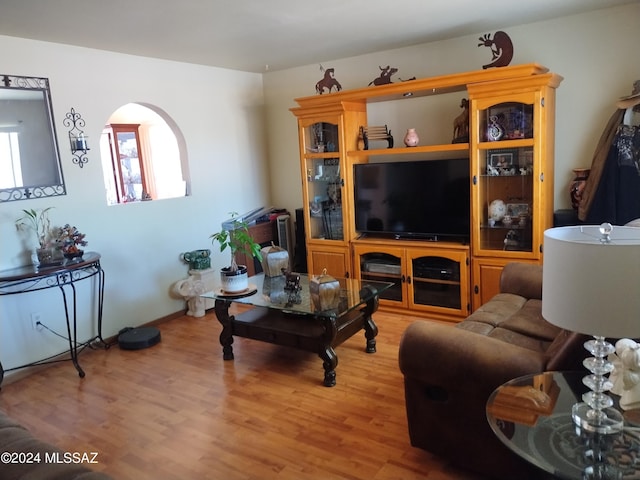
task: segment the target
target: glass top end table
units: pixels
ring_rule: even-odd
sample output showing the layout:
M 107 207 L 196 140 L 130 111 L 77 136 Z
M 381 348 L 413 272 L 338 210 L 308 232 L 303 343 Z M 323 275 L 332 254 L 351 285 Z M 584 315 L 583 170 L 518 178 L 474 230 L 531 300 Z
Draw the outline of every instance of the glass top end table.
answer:
M 317 353 L 323 361 L 324 373 L 324 386 L 336 386 L 336 368 L 338 361 L 335 348 L 360 330 L 364 330 L 367 353 L 375 353 L 378 329 L 371 315 L 378 309 L 379 294 L 393 285 L 392 283 L 344 278 L 335 278 L 339 283 L 339 294 L 329 309 L 318 308 L 311 285 L 311 277 L 301 273 L 297 289 L 288 288 L 286 276 L 270 277 L 260 274 L 249 278 L 249 290 L 235 294 L 229 294 L 217 288 L 200 296 L 215 300 L 215 313 L 223 328 L 220 337 L 224 360 L 234 360 L 232 345 L 234 336 L 248 338 Z M 229 315 L 229 307 L 233 302 L 255 307 L 237 315 Z
M 569 479 L 640 479 L 640 423 L 638 423 L 638 411 L 624 411 L 625 429 L 620 434 L 602 434 L 586 431 L 575 424 L 571 414 L 573 405 L 581 400 L 582 395 L 589 390 L 582 382 L 585 372 L 547 372 L 535 375 L 528 375 L 514 379 L 497 388 L 487 401 L 487 418 L 493 431 L 504 444 L 521 457 L 556 478 Z

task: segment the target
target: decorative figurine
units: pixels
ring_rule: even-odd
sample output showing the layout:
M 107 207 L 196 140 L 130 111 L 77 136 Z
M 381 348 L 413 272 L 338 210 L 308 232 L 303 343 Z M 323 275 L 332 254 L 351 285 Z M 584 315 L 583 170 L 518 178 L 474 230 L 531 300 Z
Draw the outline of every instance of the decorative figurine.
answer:
M 490 219 L 494 219 L 496 221 L 501 221 L 504 217 L 506 215 L 507 211 L 506 205 L 504 201 L 500 199 L 495 199 L 489 204 L 488 211 L 488 215 Z
M 208 249 L 201 249 L 180 254 L 180 258 L 184 262 L 189 264 L 189 268 L 193 270 L 202 270 L 207 269 L 211 267 L 211 261 L 210 257 L 211 251 Z
M 504 134 L 504 130 L 498 121 L 498 116 L 491 116 L 489 119 L 491 123 L 490 124 L 487 129 L 487 141 L 498 141 L 502 138 Z
M 369 83 L 368 86 L 374 85 L 376 86 L 380 85 L 384 85 L 392 83 L 391 80 L 391 76 L 398 72 L 398 69 L 394 67 L 390 67 L 389 65 L 383 69 L 380 65 L 379 68 L 381 72 L 379 76 Z
M 463 112 L 458 115 L 454 120 L 453 127 L 453 138 L 452 143 L 467 143 L 469 140 L 469 102 L 467 98 L 463 98 L 460 104 L 460 108 L 463 108 Z
M 518 250 L 520 243 L 520 239 L 518 233 L 514 230 L 509 230 L 506 235 L 504 239 L 504 250 Z
M 330 94 L 334 87 L 338 92 L 342 89 L 341 84 L 335 79 L 334 74 L 335 73 L 334 68 L 324 69 L 320 64 L 320 71 L 324 72 L 324 76 L 321 80 L 316 83 L 315 89 L 318 94 L 322 94 L 326 88 Z
M 492 53 L 492 62 L 481 67 L 484 69 L 495 67 L 503 67 L 509 65 L 513 57 L 513 44 L 509 36 L 504 31 L 496 31 L 492 39 L 490 34 L 486 34 L 482 37 L 480 37 L 478 47 L 482 46 L 489 47 Z
M 285 283 L 284 290 L 291 292 L 297 292 L 301 289 L 300 285 L 300 274 L 298 273 L 292 272 L 282 267 L 282 272 L 285 277 Z
M 187 301 L 187 310 L 186 315 L 197 317 L 201 317 L 205 315 L 205 298 L 200 296 L 206 291 L 203 282 L 189 278 L 175 282 L 172 288 L 172 293 L 178 296 L 182 296 Z
M 615 353 L 610 355 L 610 359 L 615 367 L 608 379 L 614 384 L 610 391 L 615 394 L 620 395 L 619 403 L 621 408 L 625 410 L 632 410 L 640 407 L 640 345 L 633 340 L 624 338 L 617 341 L 615 345 Z

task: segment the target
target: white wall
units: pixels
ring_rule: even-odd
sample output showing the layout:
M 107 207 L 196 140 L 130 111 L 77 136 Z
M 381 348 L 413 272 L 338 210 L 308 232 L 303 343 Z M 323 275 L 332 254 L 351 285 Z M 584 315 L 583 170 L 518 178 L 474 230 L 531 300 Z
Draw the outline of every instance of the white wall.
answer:
M 100 252 L 106 276 L 104 336 L 113 335 L 125 326 L 138 326 L 183 309 L 185 302 L 168 294 L 174 282 L 187 276 L 188 268 L 179 258 L 180 253 L 198 248 L 212 248 L 214 269 L 228 265 L 228 253 L 220 254 L 208 238 L 233 211 L 243 212 L 270 203 L 264 128 L 263 88 L 261 75 L 118 54 L 43 42 L 0 36 L 0 49 L 3 53 L 2 73 L 49 78 L 56 126 L 67 190 L 66 196 L 0 204 L 0 270 L 24 264 L 24 249 L 14 226 L 23 209 L 54 207 L 51 217 L 55 225 L 71 223 L 87 234 L 87 250 Z M 155 105 L 169 114 L 184 135 L 188 153 L 193 196 L 107 207 L 98 146 L 100 134 L 110 115 L 119 107 L 130 102 Z M 6 369 L 64 351 L 67 344 L 53 334 L 32 331 L 30 317 L 31 312 L 41 312 L 43 322 L 60 332 L 65 332 L 61 295 L 57 288 L 42 292 L 0 297 L 0 360 Z M 72 106 L 86 122 L 85 132 L 89 137 L 89 162 L 82 169 L 72 164 L 64 118 Z M 90 285 L 79 284 L 80 339 L 89 338 L 95 330 L 95 318 L 91 315 L 86 301 Z
M 565 78 L 557 91 L 555 168 L 555 208 L 570 208 L 568 185 L 573 176 L 571 168 L 590 166 L 594 149 L 619 97 L 631 94 L 632 82 L 640 78 L 640 64 L 638 53 L 640 42 L 640 2 L 629 5 L 524 25 L 503 27 L 514 43 L 514 57 L 511 64 L 539 63 Z M 293 98 L 315 95 L 314 86 L 322 77 L 318 64 L 268 73 L 264 78 L 273 202 L 292 211 L 302 206 L 302 200 L 296 120 L 287 109 L 297 106 Z M 474 35 L 355 57 L 321 62 L 324 68 L 335 68 L 335 76 L 345 89 L 364 87 L 379 74 L 378 66 L 392 65 L 400 71 L 392 79 L 397 81 L 415 76 L 419 78 L 480 69 L 491 60 L 489 48 L 477 46 L 479 37 L 489 32 L 480 31 Z M 451 115 L 443 118 L 432 118 L 421 103 L 416 102 L 416 117 L 422 115 L 425 120 L 423 125 L 390 125 L 397 141 L 401 141 L 405 128 L 415 127 L 420 131 L 435 129 L 434 123 L 444 122 L 449 136 L 454 117 L 459 113 L 459 97 L 451 99 Z M 445 137 L 434 143 L 447 143 L 449 139 Z

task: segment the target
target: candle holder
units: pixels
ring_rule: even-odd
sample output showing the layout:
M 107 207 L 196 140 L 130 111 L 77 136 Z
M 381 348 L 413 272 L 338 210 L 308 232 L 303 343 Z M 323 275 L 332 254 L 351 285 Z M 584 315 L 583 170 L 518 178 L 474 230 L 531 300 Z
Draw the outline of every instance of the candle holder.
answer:
M 68 127 L 71 127 L 68 133 L 72 155 L 73 155 L 72 163 L 79 165 L 81 169 L 88 161 L 87 153 L 90 149 L 88 143 L 87 137 L 81 127 L 85 127 L 85 122 L 81 115 L 72 108 L 66 115 L 63 124 Z

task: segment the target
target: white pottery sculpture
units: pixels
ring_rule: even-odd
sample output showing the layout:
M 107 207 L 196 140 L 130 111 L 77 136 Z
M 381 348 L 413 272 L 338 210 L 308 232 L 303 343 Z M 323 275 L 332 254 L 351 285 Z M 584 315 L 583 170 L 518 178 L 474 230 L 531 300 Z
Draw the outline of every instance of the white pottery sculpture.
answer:
M 629 339 L 622 339 L 616 342 L 614 354 L 610 355 L 609 359 L 614 365 L 614 369 L 608 379 L 613 383 L 613 387 L 609 390 L 613 393 L 620 396 L 619 406 L 625 410 L 640 408 L 640 345 L 634 341 Z
M 205 315 L 205 299 L 201 296 L 206 290 L 202 282 L 188 278 L 175 283 L 173 287 L 173 292 L 178 295 L 184 297 L 187 303 L 188 308 L 186 314 L 190 316 L 201 317 Z

